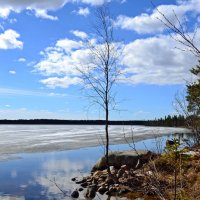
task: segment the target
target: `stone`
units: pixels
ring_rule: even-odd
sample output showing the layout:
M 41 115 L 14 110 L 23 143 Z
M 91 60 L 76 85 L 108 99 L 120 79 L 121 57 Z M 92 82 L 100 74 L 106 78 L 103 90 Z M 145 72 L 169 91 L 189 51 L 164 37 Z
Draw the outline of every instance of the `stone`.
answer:
M 129 191 L 126 189 L 121 189 L 118 193 L 119 195 L 123 195 L 127 193 Z
M 110 171 L 116 170 L 115 169 L 115 167 L 114 166 L 110 166 Z
M 128 169 L 127 165 L 122 165 L 121 168 L 123 170 L 128 170 Z
M 107 193 L 107 189 L 105 187 L 101 186 L 98 190 L 98 191 L 102 196 L 106 191 Z
M 76 178 L 78 177 L 75 177 L 70 180 L 75 181 L 76 181 Z
M 133 151 L 118 151 L 109 153 L 109 162 L 110 166 L 113 166 L 118 169 L 122 166 L 125 165 L 130 168 L 135 168 L 138 163 L 139 158 L 140 160 L 138 167 L 137 165 L 138 169 L 140 167 L 150 159 L 152 155 L 155 155 L 152 152 L 148 151 L 136 151 L 138 152 L 131 150 Z M 92 170 L 93 172 L 97 170 L 102 170 L 106 169 L 106 159 L 104 155 L 95 165 Z
M 95 197 L 96 196 L 96 192 L 94 188 L 88 188 L 86 191 L 84 196 L 87 198 L 91 198 L 91 199 Z
M 84 188 L 86 188 L 88 185 L 88 183 L 86 182 L 79 184 Z
M 126 172 L 124 172 L 122 176 L 124 178 L 128 178 L 128 173 Z
M 80 192 L 84 190 L 83 188 L 79 188 L 78 191 Z
M 122 177 L 122 176 L 124 172 L 121 168 L 119 171 L 118 169 L 117 176 L 118 178 Z
M 76 181 L 76 184 L 81 184 L 87 181 L 85 180 L 87 179 L 83 179 L 79 181 Z
M 108 177 L 105 181 L 106 184 L 110 185 L 115 183 L 114 180 L 110 177 Z
M 79 196 L 79 192 L 76 190 L 72 192 L 71 197 L 74 198 L 78 198 Z
M 99 171 L 95 171 L 93 174 L 93 177 L 99 177 L 102 173 L 102 172 L 98 170 Z

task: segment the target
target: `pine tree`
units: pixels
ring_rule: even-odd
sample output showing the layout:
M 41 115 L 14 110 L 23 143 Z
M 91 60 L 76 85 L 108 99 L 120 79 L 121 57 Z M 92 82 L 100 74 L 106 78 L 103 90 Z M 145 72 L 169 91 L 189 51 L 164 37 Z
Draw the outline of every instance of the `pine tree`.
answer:
M 193 131 L 194 135 L 194 141 L 196 144 L 200 144 L 200 61 L 197 62 L 199 62 L 197 66 L 191 69 L 191 73 L 197 77 L 197 80 L 193 83 L 189 85 L 187 85 L 187 94 L 186 99 L 188 103 L 187 110 L 188 108 L 188 112 L 190 115 L 188 118 L 188 122 L 189 128 Z
M 199 62 L 198 65 L 190 70 L 193 75 L 197 76 L 197 81 L 189 85 L 187 85 L 187 94 L 186 98 L 188 102 L 188 111 L 192 113 L 195 115 L 199 116 L 200 114 L 200 60 L 197 62 Z

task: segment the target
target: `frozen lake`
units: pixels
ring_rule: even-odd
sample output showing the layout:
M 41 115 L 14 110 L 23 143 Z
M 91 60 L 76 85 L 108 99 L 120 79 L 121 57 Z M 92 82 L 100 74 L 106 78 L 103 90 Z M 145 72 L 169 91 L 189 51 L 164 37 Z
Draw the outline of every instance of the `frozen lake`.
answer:
M 79 176 L 79 177 L 89 173 L 92 167 L 96 162 L 104 153 L 104 149 L 101 145 L 104 137 L 104 126 L 92 126 L 38 125 L 0 125 L 0 200 L 36 200 L 40 199 L 45 200 L 70 200 L 70 195 L 72 191 L 78 187 L 71 179 L 72 177 Z M 135 144 L 137 149 L 147 149 L 152 150 L 156 143 L 156 139 L 147 139 L 160 136 L 164 136 L 162 142 L 164 146 L 166 139 L 172 137 L 169 135 L 176 133 L 183 133 L 188 131 L 184 129 L 137 126 L 110 126 L 110 136 L 112 145 L 110 147 L 110 151 L 130 149 L 129 145 L 125 142 L 124 134 L 131 143 L 133 137 Z M 83 193 L 80 193 L 79 200 L 83 200 Z M 100 199 L 107 200 L 107 196 L 101 196 Z M 66 192 L 66 195 L 63 195 L 59 188 Z M 99 200 L 99 196 L 94 199 Z
M 105 141 L 105 137 L 104 126 L 88 125 L 0 125 L 0 157 L 10 154 L 23 153 L 66 150 L 82 148 L 86 147 L 90 147 L 102 145 Z M 126 143 L 125 137 L 130 143 L 134 138 L 134 141 L 166 135 L 170 134 L 179 133 L 183 133 L 187 131 L 182 128 L 155 127 L 137 126 L 110 126 L 109 131 L 110 140 L 110 144 L 121 144 Z

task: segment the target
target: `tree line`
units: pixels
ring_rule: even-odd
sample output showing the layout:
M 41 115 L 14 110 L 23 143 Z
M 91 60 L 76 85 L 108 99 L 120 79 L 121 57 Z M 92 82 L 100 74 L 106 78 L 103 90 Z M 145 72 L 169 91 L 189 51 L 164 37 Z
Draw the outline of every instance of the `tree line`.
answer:
M 106 121 L 104 120 L 68 120 L 48 119 L 32 119 L 28 120 L 24 119 L 14 120 L 8 120 L 4 119 L 6 120 L 0 120 L 0 124 L 19 124 L 24 125 L 22 124 L 29 125 L 76 125 L 105 125 Z M 161 126 L 180 127 L 184 127 L 185 117 L 181 115 L 176 115 L 172 116 L 168 115 L 163 118 L 161 118 L 153 120 L 125 120 L 127 121 L 119 120 L 109 120 L 108 123 L 110 125 L 135 125 L 154 126 Z

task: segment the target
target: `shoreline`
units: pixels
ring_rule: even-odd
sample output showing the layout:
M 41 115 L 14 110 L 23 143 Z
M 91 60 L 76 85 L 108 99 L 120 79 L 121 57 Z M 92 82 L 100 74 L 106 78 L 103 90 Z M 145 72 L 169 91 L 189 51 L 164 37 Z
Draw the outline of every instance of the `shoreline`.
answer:
M 70 126 L 57 125 L 53 126 L 45 125 L 37 126 L 39 125 L 31 125 L 33 126 L 25 125 L 22 126 L 18 125 L 0 125 L 0 160 L 6 160 L 10 157 L 14 157 L 19 154 L 28 153 L 37 153 L 56 152 L 74 150 L 78 150 L 84 148 L 86 148 L 102 146 L 102 138 L 104 138 L 104 126 L 100 125 L 90 126 L 85 126 L 80 125 Z M 186 129 L 181 128 L 161 127 L 132 126 L 113 126 L 109 126 L 110 134 L 110 145 L 118 145 L 122 144 L 126 145 L 128 140 L 131 144 L 133 141 L 137 142 L 157 137 L 164 137 L 169 136 L 174 133 L 182 134 L 190 132 Z

